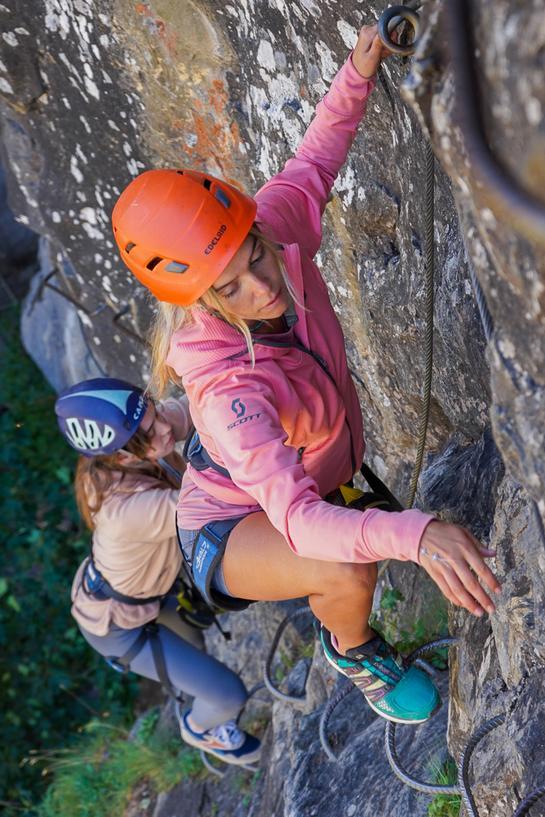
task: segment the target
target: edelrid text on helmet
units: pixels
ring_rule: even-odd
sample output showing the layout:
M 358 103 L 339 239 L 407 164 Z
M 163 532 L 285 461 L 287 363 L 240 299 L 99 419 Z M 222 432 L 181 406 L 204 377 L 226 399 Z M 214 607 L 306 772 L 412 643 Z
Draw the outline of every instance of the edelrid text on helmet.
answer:
M 134 276 L 160 300 L 183 306 L 187 306 L 197 301 L 222 273 L 244 241 L 255 220 L 257 205 L 253 199 L 228 183 L 204 173 L 182 169 L 147 170 L 131 182 L 118 199 L 112 214 L 112 222 L 115 239 L 122 259 Z
M 227 228 L 226 225 L 222 225 L 214 237 L 205 250 L 205 255 L 210 254 L 218 243 L 221 238 L 224 234 Z

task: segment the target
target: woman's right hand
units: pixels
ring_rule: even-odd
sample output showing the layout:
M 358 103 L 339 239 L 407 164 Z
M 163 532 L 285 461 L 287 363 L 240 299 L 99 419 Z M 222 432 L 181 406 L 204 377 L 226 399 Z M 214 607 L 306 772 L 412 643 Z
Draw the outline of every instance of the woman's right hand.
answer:
M 357 42 L 352 53 L 352 63 L 362 78 L 369 79 L 375 75 L 382 60 L 389 56 L 392 52 L 384 46 L 377 33 L 377 24 L 362 27 L 359 34 Z M 396 40 L 395 33 L 392 38 Z
M 484 557 L 495 557 L 495 551 L 483 547 L 479 541 L 467 530 L 457 525 L 436 520 L 429 523 L 422 536 L 419 552 L 419 563 L 436 583 L 446 598 L 454 604 L 463 607 L 476 616 L 482 616 L 485 610 L 490 614 L 495 611 L 495 606 L 491 598 L 479 583 L 478 577 L 488 589 L 497 594 L 502 588 L 493 573 L 484 562 Z

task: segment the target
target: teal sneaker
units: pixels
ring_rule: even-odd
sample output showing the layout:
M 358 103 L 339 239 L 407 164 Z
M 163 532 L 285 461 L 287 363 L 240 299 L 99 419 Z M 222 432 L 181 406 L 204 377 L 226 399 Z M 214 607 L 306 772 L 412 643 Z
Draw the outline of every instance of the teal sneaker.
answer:
M 333 647 L 329 631 L 323 625 L 319 633 L 326 659 L 339 672 L 348 677 L 363 694 L 368 704 L 375 712 L 386 719 L 397 723 L 416 724 L 424 722 L 430 718 L 440 706 L 441 700 L 438 692 L 430 677 L 424 672 L 412 666 L 405 669 L 391 646 L 378 636 L 358 647 L 348 650 L 346 655 L 342 655 Z

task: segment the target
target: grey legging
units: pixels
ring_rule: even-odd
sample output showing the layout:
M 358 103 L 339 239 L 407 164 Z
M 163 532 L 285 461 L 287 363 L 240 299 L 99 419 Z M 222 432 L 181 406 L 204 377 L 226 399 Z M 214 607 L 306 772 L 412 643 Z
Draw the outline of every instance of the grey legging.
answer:
M 203 640 L 200 632 L 184 623 L 176 612 L 176 599 L 170 597 L 163 606 L 157 620 L 159 637 L 170 682 L 176 689 L 193 697 L 192 719 L 196 725 L 204 731 L 236 717 L 247 699 L 247 692 L 241 679 L 225 665 L 205 653 Z M 97 652 L 105 657 L 121 658 L 128 651 L 139 635 L 143 628 L 125 629 L 113 625 L 106 636 L 97 636 L 80 628 L 85 639 Z M 137 674 L 153 680 L 159 681 L 150 645 L 148 641 L 130 664 L 130 669 Z

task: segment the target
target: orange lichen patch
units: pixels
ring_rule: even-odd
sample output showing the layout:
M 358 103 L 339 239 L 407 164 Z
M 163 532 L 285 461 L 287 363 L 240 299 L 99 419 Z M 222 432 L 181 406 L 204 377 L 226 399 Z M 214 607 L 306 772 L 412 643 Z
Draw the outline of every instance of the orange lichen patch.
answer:
M 163 18 L 155 14 L 149 2 L 139 2 L 135 4 L 135 9 L 137 13 L 145 17 L 146 21 L 152 24 L 152 29 L 163 43 L 171 56 L 175 56 L 177 45 L 177 35 L 172 26 L 169 26 Z
M 234 120 L 231 124 L 230 129 L 233 144 L 238 145 L 240 142 L 240 130 L 238 124 Z
M 206 162 L 212 157 L 221 168 L 224 176 L 235 170 L 235 158 L 238 153 L 237 149 L 240 142 L 240 131 L 237 123 L 228 119 L 229 97 L 227 85 L 222 79 L 216 78 L 211 81 L 207 88 L 200 88 L 200 93 L 197 97 L 194 89 L 186 108 L 188 121 L 177 116 L 171 120 L 172 128 L 182 132 L 190 130 L 195 137 L 194 143 L 184 145 L 184 150 L 191 162 Z
M 223 81 L 219 79 L 217 79 L 212 82 L 211 99 L 212 107 L 214 108 L 215 112 L 219 114 L 225 112 L 225 106 L 228 101 L 228 95 L 227 90 Z

